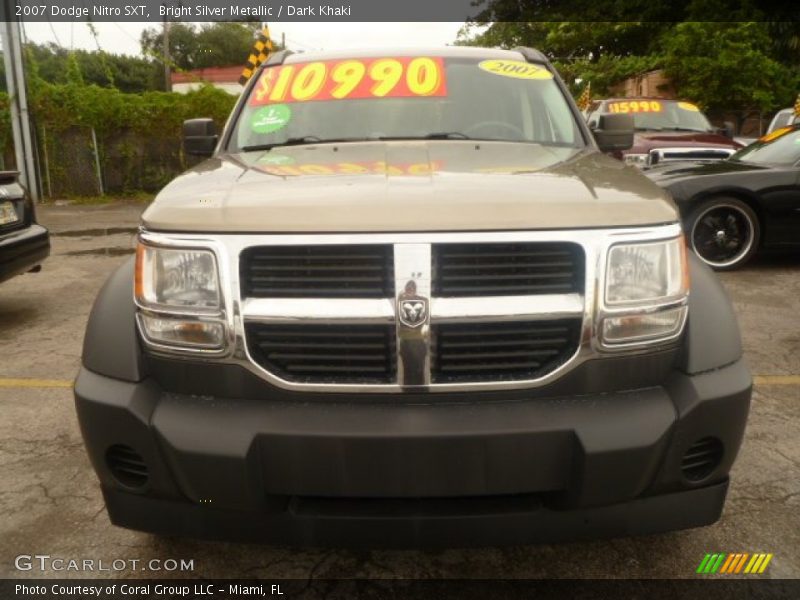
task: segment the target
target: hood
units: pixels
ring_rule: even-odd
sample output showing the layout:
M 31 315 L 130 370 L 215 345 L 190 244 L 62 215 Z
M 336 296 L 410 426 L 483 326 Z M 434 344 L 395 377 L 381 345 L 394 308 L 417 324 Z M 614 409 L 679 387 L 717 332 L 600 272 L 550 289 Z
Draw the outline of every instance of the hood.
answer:
M 769 166 L 730 160 L 726 160 L 701 164 L 691 162 L 669 163 L 645 169 L 644 173 L 652 180 L 663 186 L 683 179 L 695 177 L 729 175 L 761 171 L 769 168 Z
M 739 149 L 743 145 L 729 138 L 719 134 L 707 132 L 694 132 L 652 131 L 637 131 L 634 136 L 634 143 L 631 149 L 625 153 L 645 154 L 654 149 L 670 147 L 690 147 L 723 148 Z
M 590 149 L 550 148 L 534 144 L 456 141 L 367 142 L 280 147 L 270 151 L 225 155 L 208 160 L 173 180 L 143 214 L 143 225 L 150 230 L 186 232 L 342 232 L 511 230 L 649 225 L 677 221 L 677 209 L 664 193 L 637 170 Z

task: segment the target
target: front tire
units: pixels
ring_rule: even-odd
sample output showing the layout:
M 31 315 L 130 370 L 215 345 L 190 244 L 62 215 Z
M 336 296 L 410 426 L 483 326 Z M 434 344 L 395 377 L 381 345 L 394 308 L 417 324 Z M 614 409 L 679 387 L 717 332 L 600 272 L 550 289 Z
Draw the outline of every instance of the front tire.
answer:
M 760 225 L 757 215 L 747 204 L 738 199 L 727 197 L 718 197 L 703 202 L 692 212 L 687 220 L 688 243 L 697 256 L 715 270 L 731 270 L 741 267 L 754 255 L 758 247 L 760 238 Z

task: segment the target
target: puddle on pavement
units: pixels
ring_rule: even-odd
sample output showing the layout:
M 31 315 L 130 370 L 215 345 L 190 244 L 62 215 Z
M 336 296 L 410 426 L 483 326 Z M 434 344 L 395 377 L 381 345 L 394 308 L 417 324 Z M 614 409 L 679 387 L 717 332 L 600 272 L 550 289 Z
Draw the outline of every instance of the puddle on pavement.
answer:
M 138 232 L 138 227 L 111 227 L 109 228 L 98 228 L 78 230 L 69 230 L 57 232 L 51 232 L 50 236 L 59 237 L 95 237 L 122 234 L 134 234 Z
M 139 231 L 138 227 L 110 227 L 106 228 L 94 228 L 75 230 L 68 230 L 56 232 L 51 232 L 51 236 L 56 237 L 63 237 L 93 239 L 100 237 L 106 237 L 114 235 L 134 235 Z M 135 252 L 133 244 L 129 246 L 107 246 L 105 247 L 70 251 L 59 253 L 59 255 L 68 256 L 109 256 L 111 257 L 129 255 Z
M 99 248 L 83 250 L 65 252 L 60 255 L 68 256 L 121 256 L 135 253 L 135 248 L 115 247 L 107 247 L 105 248 Z

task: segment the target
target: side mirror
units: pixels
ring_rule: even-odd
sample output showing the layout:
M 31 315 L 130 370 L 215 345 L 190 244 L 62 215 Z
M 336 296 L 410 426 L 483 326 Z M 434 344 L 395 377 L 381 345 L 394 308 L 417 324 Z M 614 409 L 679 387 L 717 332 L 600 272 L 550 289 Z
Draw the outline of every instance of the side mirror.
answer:
M 183 126 L 183 147 L 186 154 L 198 156 L 211 156 L 216 146 L 218 138 L 214 121 L 209 118 L 198 118 L 184 121 Z
M 635 125 L 633 116 L 629 114 L 605 114 L 599 116 L 596 127 L 593 130 L 594 137 L 601 151 L 606 152 L 612 152 L 626 150 L 633 146 Z

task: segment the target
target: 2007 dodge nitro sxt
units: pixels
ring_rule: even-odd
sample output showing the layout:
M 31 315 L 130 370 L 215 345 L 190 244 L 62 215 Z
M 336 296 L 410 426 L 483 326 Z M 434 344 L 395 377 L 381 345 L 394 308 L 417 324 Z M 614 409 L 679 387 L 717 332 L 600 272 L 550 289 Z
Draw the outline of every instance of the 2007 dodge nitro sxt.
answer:
M 220 136 L 208 118 L 184 123 L 184 149 L 209 158 L 168 184 L 143 215 L 136 256 L 114 273 L 100 293 L 89 319 L 75 395 L 81 429 L 114 524 L 164 534 L 296 544 L 390 546 L 520 543 L 646 533 L 711 524 L 719 518 L 747 417 L 752 387 L 731 305 L 714 274 L 686 250 L 675 204 L 640 172 L 603 154 L 630 146 L 634 129 L 629 115 L 603 115 L 593 132 L 587 128 L 560 78 L 538 50 L 443 49 L 273 55 L 252 77 Z

